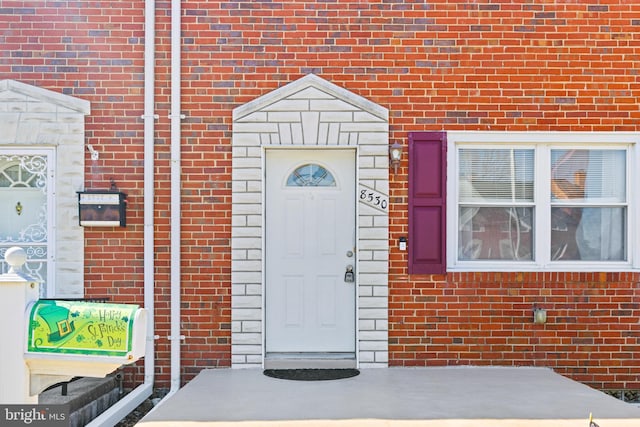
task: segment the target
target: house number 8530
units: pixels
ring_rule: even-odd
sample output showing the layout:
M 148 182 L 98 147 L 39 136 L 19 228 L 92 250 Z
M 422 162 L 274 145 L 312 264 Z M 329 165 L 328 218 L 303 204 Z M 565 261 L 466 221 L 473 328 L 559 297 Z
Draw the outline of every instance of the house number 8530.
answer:
M 370 206 L 379 210 L 386 212 L 388 207 L 388 197 L 385 195 L 379 192 L 364 186 L 360 186 L 360 192 L 359 197 L 360 201 L 365 203 Z

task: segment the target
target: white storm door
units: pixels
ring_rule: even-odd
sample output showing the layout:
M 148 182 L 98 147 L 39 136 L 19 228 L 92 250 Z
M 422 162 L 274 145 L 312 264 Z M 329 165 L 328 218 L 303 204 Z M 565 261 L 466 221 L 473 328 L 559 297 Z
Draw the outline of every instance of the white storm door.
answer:
M 355 274 L 355 152 L 351 150 L 266 150 L 266 174 L 265 311 L 266 353 L 355 353 L 355 282 L 345 282 L 346 268 L 351 265 Z
M 40 149 L 36 150 L 0 150 L 0 273 L 7 272 L 8 266 L 3 259 L 7 249 L 13 246 L 20 246 L 26 251 L 28 260 L 24 267 L 27 273 L 41 282 L 40 297 L 47 297 L 53 295 L 53 256 L 50 244 L 52 238 L 53 208 L 53 174 L 54 154 L 53 150 Z

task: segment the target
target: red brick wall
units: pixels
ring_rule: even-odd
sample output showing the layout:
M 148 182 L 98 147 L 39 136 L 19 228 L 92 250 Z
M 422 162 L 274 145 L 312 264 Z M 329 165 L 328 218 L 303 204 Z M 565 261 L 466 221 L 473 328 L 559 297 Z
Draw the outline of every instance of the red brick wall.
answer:
M 492 1 L 224 1 L 183 1 L 182 111 L 186 116 L 182 127 L 183 185 L 182 243 L 183 373 L 186 381 L 204 367 L 230 366 L 230 142 L 231 109 L 311 72 L 390 109 L 390 140 L 406 144 L 407 131 L 433 130 L 552 131 L 639 131 L 640 3 L 626 0 L 566 2 Z M 407 276 L 405 255 L 392 246 L 390 285 L 390 364 L 398 365 L 506 364 L 551 366 L 562 373 L 602 388 L 640 388 L 634 375 L 640 373 L 638 276 L 629 274 L 449 274 L 445 277 Z M 130 194 L 127 229 L 86 229 L 86 294 L 122 301 L 142 300 L 142 156 L 143 2 L 103 1 L 87 2 L 51 2 L 3 1 L 0 7 L 0 75 L 89 100 L 93 111 L 87 119 L 87 140 L 101 153 L 98 162 L 86 157 L 86 186 L 106 189 L 112 176 L 120 189 Z M 157 16 L 156 163 L 156 277 L 158 385 L 169 384 L 169 141 L 170 3 L 157 1 Z M 391 242 L 407 234 L 407 160 L 391 178 Z M 550 321 L 542 327 L 530 322 L 533 302 L 549 306 Z
M 550 367 L 562 374 L 601 389 L 640 389 L 638 377 L 638 358 L 640 350 L 638 343 L 640 307 L 638 295 L 638 273 L 450 273 L 445 277 L 410 277 L 394 274 L 390 300 L 390 358 L 396 366 L 479 365 L 534 366 Z M 533 306 L 547 309 L 548 317 L 545 325 L 533 324 Z
M 90 297 L 107 297 L 114 302 L 143 303 L 143 156 L 144 2 L 104 1 L 89 2 L 57 1 L 46 2 L 4 1 L 0 5 L 0 78 L 10 78 L 88 100 L 91 104 L 91 113 L 86 119 L 86 142 L 99 151 L 99 160 L 91 161 L 89 151 L 85 153 L 86 189 L 110 189 L 112 179 L 117 187 L 128 194 L 127 228 L 85 228 L 85 296 Z M 182 168 L 185 175 L 182 197 L 184 209 L 182 227 L 182 279 L 185 285 L 182 293 L 183 333 L 186 337 L 182 363 L 186 381 L 203 368 L 230 365 L 230 244 L 230 164 L 228 140 L 222 142 L 220 135 L 190 117 L 185 120 Z M 168 387 L 170 375 L 170 309 L 170 225 L 169 87 L 170 73 L 169 3 L 158 2 L 157 25 L 157 66 L 156 113 L 161 117 L 156 122 L 155 145 L 155 201 L 157 209 L 155 217 L 155 292 L 157 339 L 156 344 L 156 379 L 159 386 Z M 127 370 L 132 374 L 131 384 L 142 380 L 142 367 L 140 363 L 136 368 Z

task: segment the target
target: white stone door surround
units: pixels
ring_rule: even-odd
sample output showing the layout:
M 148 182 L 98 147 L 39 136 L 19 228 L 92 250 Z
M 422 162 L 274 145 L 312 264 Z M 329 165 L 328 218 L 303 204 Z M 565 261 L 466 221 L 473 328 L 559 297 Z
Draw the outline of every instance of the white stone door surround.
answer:
M 49 177 L 49 189 L 54 195 L 48 205 L 53 209 L 48 212 L 55 231 L 49 234 L 49 248 L 47 256 L 51 262 L 50 280 L 43 291 L 46 297 L 67 298 L 80 298 L 84 296 L 84 232 L 78 221 L 78 199 L 77 192 L 84 189 L 85 117 L 90 114 L 90 105 L 88 101 L 12 80 L 0 80 L 0 147 L 4 153 L 23 153 L 29 150 L 42 150 L 55 152 L 50 158 L 56 162 L 50 165 L 53 177 Z M 38 259 L 38 254 L 29 252 L 29 248 L 25 248 L 30 259 Z M 4 259 L 4 250 L 0 255 Z M 23 242 L 16 242 L 19 247 Z
M 277 147 L 282 149 L 308 147 L 356 147 L 357 178 L 356 195 L 359 201 L 356 206 L 357 251 L 356 348 L 358 367 L 386 367 L 388 363 L 388 183 L 389 172 L 388 151 L 388 113 L 387 109 L 315 75 L 309 74 L 235 109 L 233 113 L 232 157 L 232 367 L 237 368 L 263 367 L 264 358 L 264 228 L 264 183 L 265 149 Z M 361 197 L 364 193 L 375 197 Z

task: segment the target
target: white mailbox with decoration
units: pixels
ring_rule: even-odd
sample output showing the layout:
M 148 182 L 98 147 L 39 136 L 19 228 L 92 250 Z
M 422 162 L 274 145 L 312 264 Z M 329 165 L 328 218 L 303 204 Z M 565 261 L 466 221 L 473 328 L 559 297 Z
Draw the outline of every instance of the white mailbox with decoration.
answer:
M 60 300 L 38 300 L 38 283 L 20 270 L 26 259 L 24 251 L 18 247 L 7 250 L 5 258 L 10 267 L 9 272 L 0 276 L 0 340 L 3 344 L 3 351 L 0 357 L 0 403 L 35 403 L 40 392 L 49 386 L 78 376 L 103 377 L 123 365 L 132 363 L 144 356 L 146 340 L 147 318 L 146 310 L 136 305 Z

